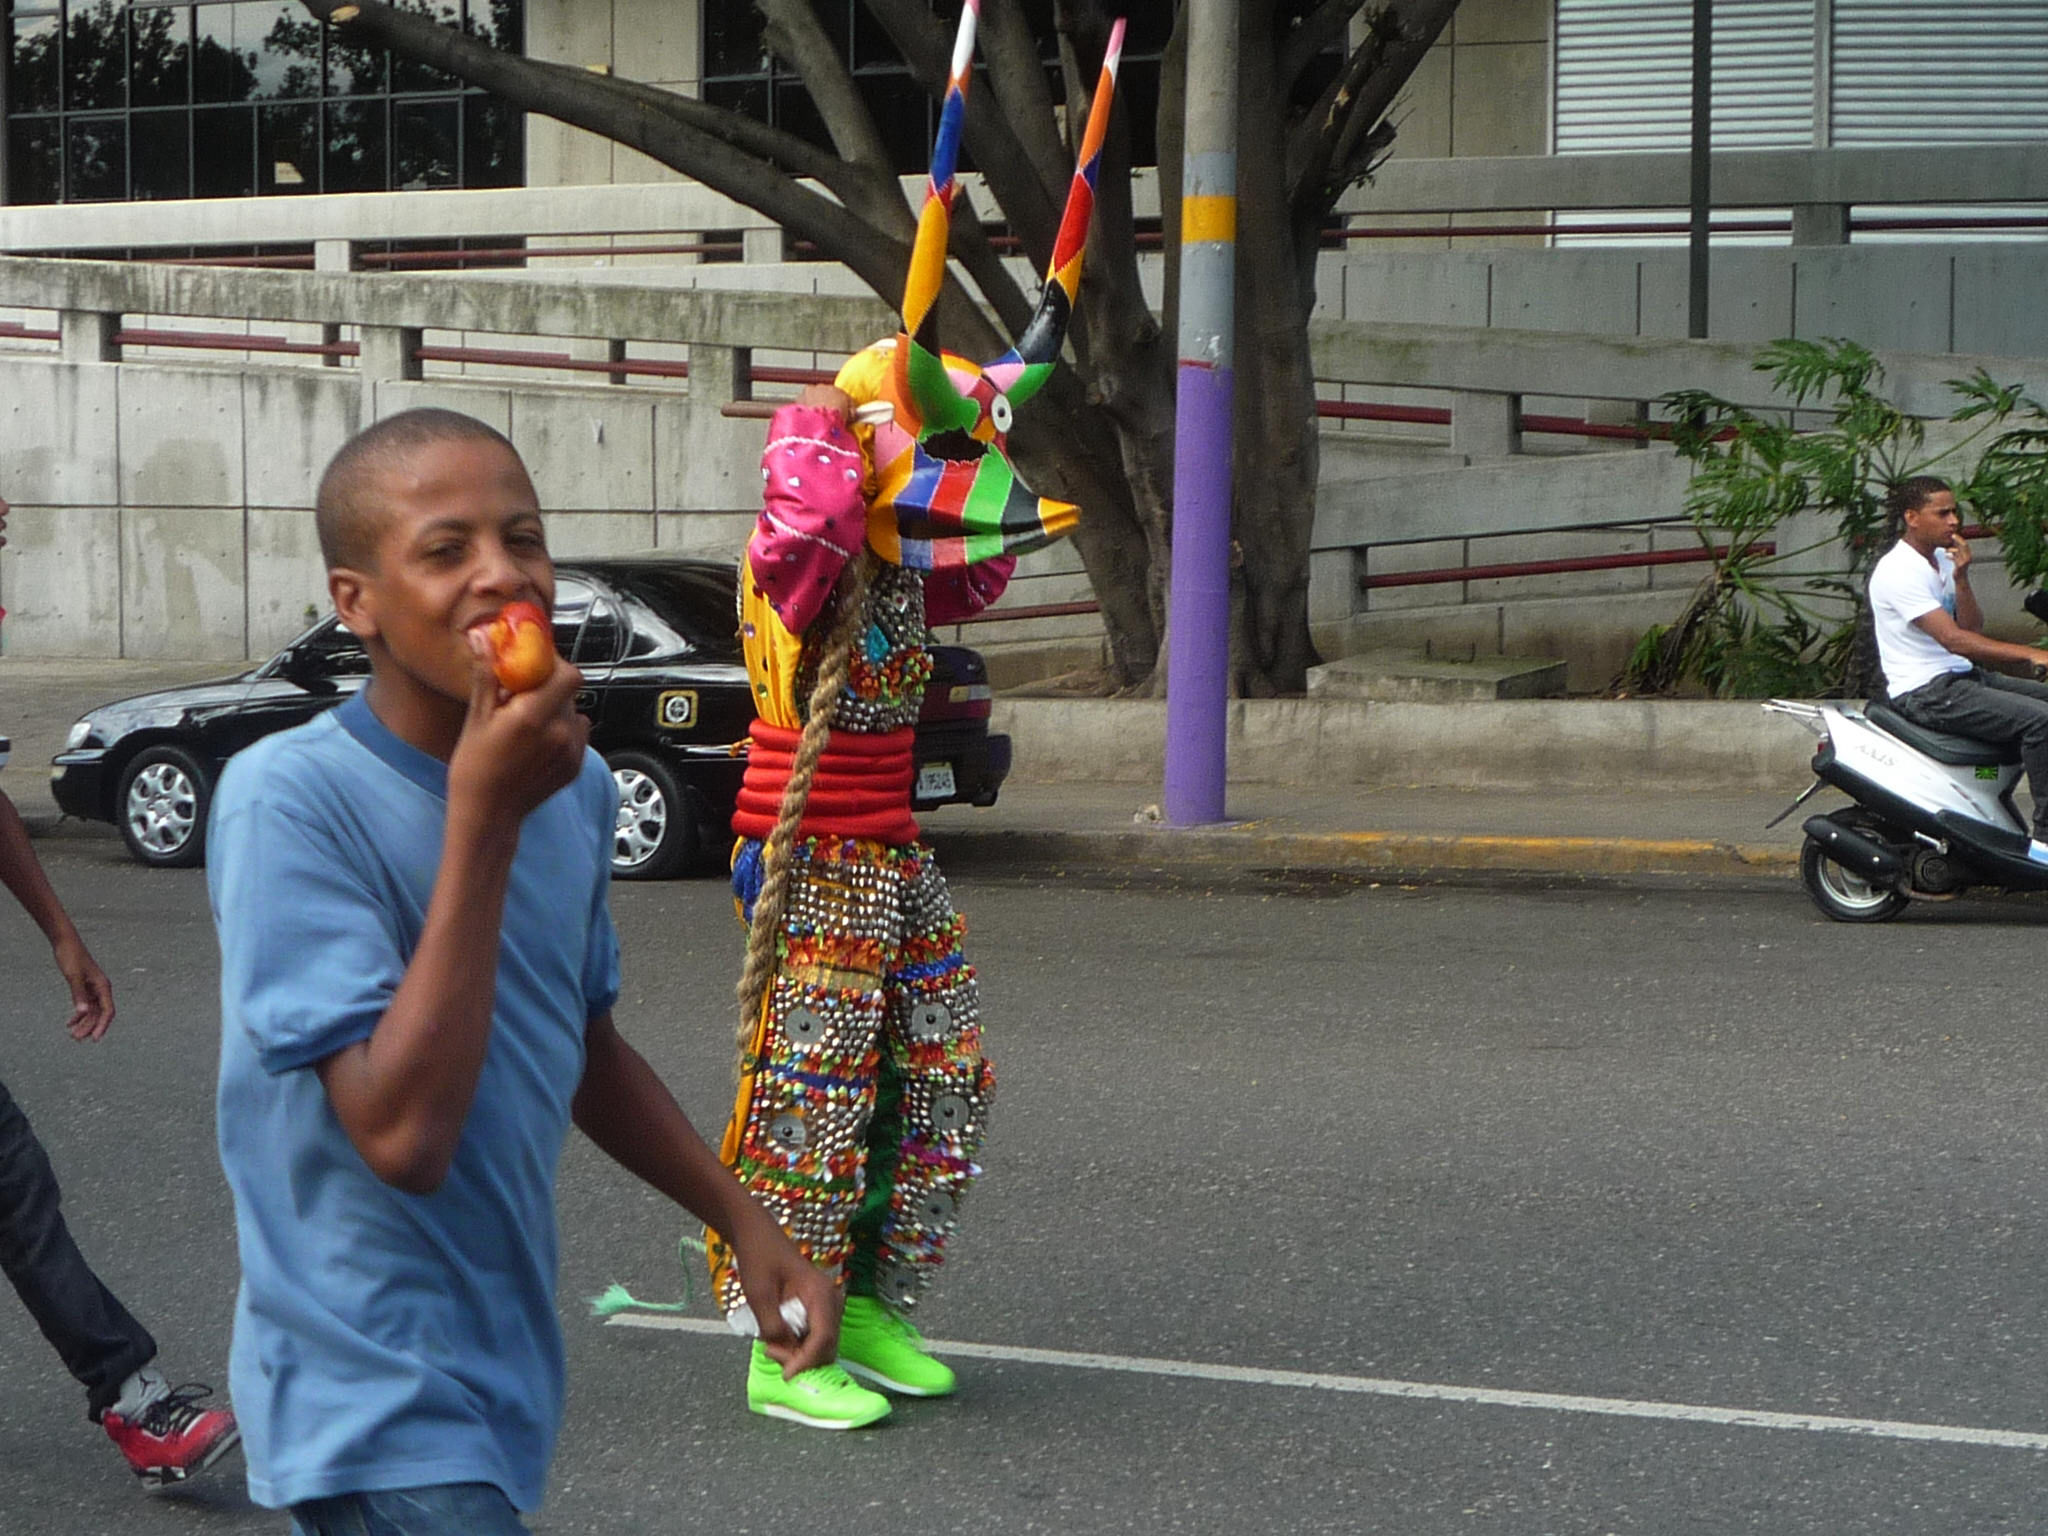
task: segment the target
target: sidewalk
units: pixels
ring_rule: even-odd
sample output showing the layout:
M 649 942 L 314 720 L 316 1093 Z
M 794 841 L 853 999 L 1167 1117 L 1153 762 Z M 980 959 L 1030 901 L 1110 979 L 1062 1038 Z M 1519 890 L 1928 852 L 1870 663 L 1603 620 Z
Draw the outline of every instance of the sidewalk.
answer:
M 1764 827 L 1808 782 L 1799 776 L 1770 791 L 1694 794 L 1616 784 L 1612 791 L 1522 791 L 1234 784 L 1225 807 L 1232 821 L 1217 827 L 1172 830 L 1156 822 L 1156 785 L 1028 782 L 1029 743 L 1019 742 L 1020 769 L 993 808 L 948 807 L 920 818 L 951 867 L 962 869 L 1075 865 L 1147 868 L 1186 866 L 1327 870 L 1362 874 L 1485 871 L 1610 876 L 1647 874 L 1731 878 L 1782 878 L 1795 873 L 1805 808 L 1773 829 Z M 13 755 L 0 780 L 37 837 L 115 837 L 109 825 L 60 820 L 48 789 L 48 767 L 72 721 L 89 708 L 149 689 L 235 673 L 237 664 L 0 659 L 0 732 L 13 738 Z M 1840 799 L 1830 791 L 1809 804 L 1823 810 Z
M 1158 792 L 1133 786 L 1008 784 L 995 808 L 950 807 L 919 818 L 950 868 L 1072 865 L 1147 868 L 1202 866 L 1387 874 L 1480 871 L 1597 876 L 1667 875 L 1750 879 L 1795 876 L 1804 816 L 1842 801 L 1830 790 L 1772 829 L 1765 826 L 1803 787 L 1803 782 L 1771 794 L 1691 796 L 1619 786 L 1613 794 L 1479 791 L 1421 788 L 1312 790 L 1278 785 L 1233 785 L 1225 808 L 1232 821 L 1217 827 L 1174 829 L 1153 821 Z

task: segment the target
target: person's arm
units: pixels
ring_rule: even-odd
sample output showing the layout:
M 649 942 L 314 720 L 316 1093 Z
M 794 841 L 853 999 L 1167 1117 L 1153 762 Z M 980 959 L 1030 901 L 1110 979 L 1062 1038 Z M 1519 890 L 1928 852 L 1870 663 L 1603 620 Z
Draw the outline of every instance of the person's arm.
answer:
M 581 673 L 564 663 L 537 689 L 502 701 L 488 666 L 479 663 L 465 726 L 449 765 L 447 810 L 440 863 L 419 940 L 389 1004 L 369 1036 L 322 1059 L 317 1068 L 335 1113 L 353 1145 L 379 1179 L 410 1193 L 427 1194 L 438 1188 L 452 1163 L 489 1045 L 505 895 L 523 821 L 528 813 L 578 776 L 587 744 L 589 724 L 572 709 Z
M 17 809 L 5 794 L 0 792 L 0 879 L 50 941 L 55 961 L 70 990 L 74 1009 L 66 1027 L 76 1040 L 98 1040 L 116 1015 L 109 981 L 87 949 L 38 860 Z
M 1017 556 L 1001 555 L 968 565 L 928 573 L 925 578 L 927 624 L 932 627 L 956 623 L 991 606 L 1005 591 L 1015 569 Z
M 576 1125 L 614 1161 L 683 1207 L 731 1243 L 744 1289 L 770 1355 L 783 1365 L 787 1377 L 829 1362 L 836 1354 L 840 1298 L 832 1278 L 807 1261 L 766 1210 L 751 1197 L 704 1142 L 648 1063 L 619 1033 L 609 1012 L 592 1019 L 586 1029 L 586 1067 L 571 1108 Z M 798 1338 L 779 1315 L 783 1302 L 801 1299 L 808 1315 L 808 1329 Z
M 2048 669 L 2048 649 L 1999 641 L 1962 626 L 1944 610 L 1937 608 L 1913 620 L 1927 635 L 1948 650 L 1976 664 L 1998 667 L 2019 667 L 2025 669 Z
M 1956 622 L 1961 629 L 1981 634 L 1984 627 L 1984 618 L 1981 606 L 1972 589 L 1969 576 L 1972 553 L 1966 541 L 1959 534 L 1950 546 L 1957 603 Z
M 866 542 L 866 509 L 861 497 L 862 456 L 848 424 L 853 402 L 835 386 L 811 385 L 773 415 L 761 463 L 764 477 L 762 509 L 745 551 L 746 569 L 790 634 L 802 635 L 824 609 L 845 566 L 860 554 Z

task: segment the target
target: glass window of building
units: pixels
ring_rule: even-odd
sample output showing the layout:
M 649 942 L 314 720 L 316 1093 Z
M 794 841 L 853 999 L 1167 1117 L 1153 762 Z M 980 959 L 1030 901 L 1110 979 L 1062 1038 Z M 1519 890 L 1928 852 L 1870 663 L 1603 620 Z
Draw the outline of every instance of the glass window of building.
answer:
M 786 129 L 821 145 L 831 142 L 797 74 L 763 46 L 763 20 L 749 0 L 702 0 L 703 94 L 707 100 Z M 815 12 L 848 65 L 899 174 L 914 174 L 928 168 L 938 109 L 861 0 L 814 0 Z M 1160 61 L 1172 24 L 1172 6 L 1132 6 L 1117 90 L 1130 126 L 1133 164 L 1155 164 Z M 1025 14 L 1040 44 L 1056 103 L 1064 97 L 1052 0 L 1025 0 Z M 971 171 L 971 157 L 963 147 L 960 166 Z
M 382 50 L 348 43 L 345 30 L 322 26 L 294 0 L 14 0 L 11 13 L 0 0 L 4 20 L 5 201 L 19 204 L 517 185 L 523 180 L 523 115 L 437 71 L 394 61 Z M 524 0 L 401 0 L 407 5 L 505 50 L 523 50 Z

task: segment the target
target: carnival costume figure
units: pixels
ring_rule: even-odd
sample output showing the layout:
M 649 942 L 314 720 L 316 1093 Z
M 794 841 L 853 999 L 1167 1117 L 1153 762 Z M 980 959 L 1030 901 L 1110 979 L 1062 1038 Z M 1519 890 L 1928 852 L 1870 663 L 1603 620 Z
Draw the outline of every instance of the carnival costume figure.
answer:
M 1040 305 L 1018 344 L 986 367 L 941 350 L 936 332 L 978 0 L 966 0 L 902 306 L 903 332 L 852 357 L 835 380 L 854 412 L 801 403 L 777 411 L 763 459 L 764 505 L 740 579 L 741 636 L 757 713 L 735 818 L 734 892 L 751 939 L 740 991 L 738 1098 L 721 1156 L 816 1263 L 843 1276 L 847 1297 L 838 1363 L 788 1381 L 756 1342 L 747 1387 L 750 1408 L 818 1427 L 847 1428 L 886 1416 L 889 1403 L 845 1373 L 911 1396 L 951 1392 L 953 1373 L 924 1350 L 907 1318 L 938 1267 L 977 1163 L 994 1087 L 982 1040 L 974 973 L 961 954 L 964 926 L 911 811 L 914 732 L 931 667 L 927 625 L 955 622 L 998 598 L 1019 556 L 1071 531 L 1078 510 L 1031 493 L 1006 456 L 1013 409 L 1038 392 L 1056 365 L 1076 294 L 1124 26 L 1114 25 Z M 728 1247 L 707 1233 L 715 1298 L 738 1330 L 751 1320 Z

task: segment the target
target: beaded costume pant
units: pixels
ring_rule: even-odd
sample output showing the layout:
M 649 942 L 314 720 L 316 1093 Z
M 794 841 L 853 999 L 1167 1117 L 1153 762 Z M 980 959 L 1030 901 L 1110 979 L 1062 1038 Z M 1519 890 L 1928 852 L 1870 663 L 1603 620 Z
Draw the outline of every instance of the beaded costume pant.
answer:
M 897 1310 L 910 1310 L 940 1263 L 964 1193 L 973 1176 L 995 1084 L 982 1052 L 975 978 L 960 949 L 964 928 L 929 847 L 819 836 L 798 842 L 793 855 L 778 971 L 742 1075 L 737 1104 L 722 1147 L 724 1161 L 815 1263 L 845 1278 L 850 1293 L 875 1295 Z M 728 1247 L 713 1234 L 709 1255 L 718 1302 L 728 1315 L 745 1303 Z M 735 866 L 735 888 L 745 892 L 749 865 L 758 867 L 759 843 L 746 843 Z

